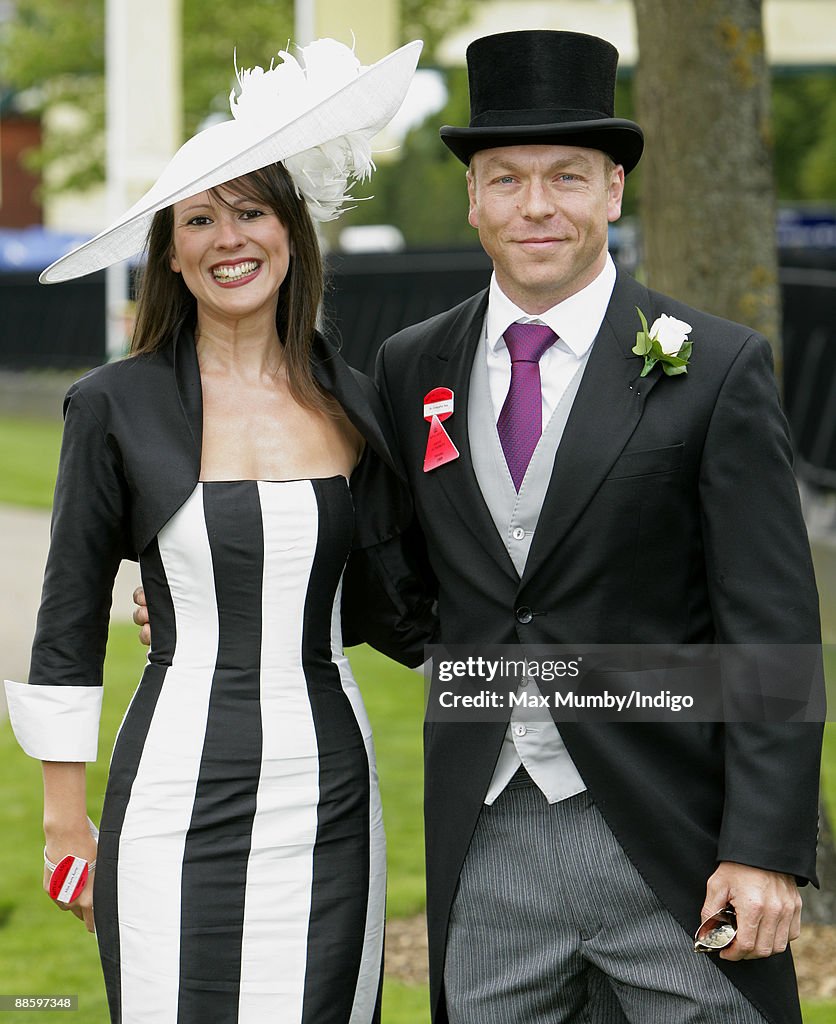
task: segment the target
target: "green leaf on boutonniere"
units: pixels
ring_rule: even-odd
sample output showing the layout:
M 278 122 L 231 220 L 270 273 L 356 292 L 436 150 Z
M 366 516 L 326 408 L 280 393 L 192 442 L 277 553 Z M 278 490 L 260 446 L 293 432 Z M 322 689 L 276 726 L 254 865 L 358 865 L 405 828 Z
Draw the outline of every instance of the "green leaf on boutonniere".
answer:
M 636 334 L 636 345 L 632 348 L 633 353 L 639 356 L 647 356 L 651 349 L 652 342 L 649 336 L 647 321 L 644 315 L 640 309 L 636 307 L 643 329 Z M 649 372 L 646 368 L 642 375 Z
M 649 329 L 647 320 L 641 309 L 635 307 L 643 329 L 636 334 L 636 343 L 632 350 L 634 354 L 644 358 L 644 365 L 640 374 L 642 378 L 648 375 L 657 363 L 661 363 L 663 371 L 666 375 L 673 376 L 687 373 L 687 366 L 692 350 L 692 344 L 686 335 L 691 329 L 691 325 L 663 313 Z M 666 353 L 659 338 L 660 333 L 668 350 Z M 678 343 L 679 349 L 672 353 L 671 348 Z
M 646 318 L 642 311 L 639 307 L 635 307 L 641 322 L 642 326 L 643 333 L 644 333 L 649 335 L 648 326 Z

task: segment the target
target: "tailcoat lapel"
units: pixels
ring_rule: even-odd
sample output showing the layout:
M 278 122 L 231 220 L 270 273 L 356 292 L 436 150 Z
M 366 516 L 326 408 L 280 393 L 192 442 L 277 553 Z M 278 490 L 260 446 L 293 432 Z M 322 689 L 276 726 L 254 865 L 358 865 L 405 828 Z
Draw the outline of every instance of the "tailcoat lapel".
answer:
M 459 457 L 427 474 L 438 484 L 464 524 L 488 550 L 489 558 L 500 564 L 504 564 L 512 575 L 516 575 L 513 564 L 499 535 L 475 475 L 471 454 L 471 440 L 468 434 L 468 400 L 473 362 L 477 355 L 487 308 L 488 292 L 484 291 L 463 305 L 459 314 L 439 343 L 436 351 L 423 354 L 419 364 L 419 393 L 416 397 L 415 416 L 423 418 L 423 396 L 436 387 L 448 387 L 454 394 L 454 414 L 442 424 L 459 452 Z M 423 437 L 428 434 L 429 425 L 423 422 Z
M 631 352 L 640 323 L 636 311 L 639 306 L 651 321 L 651 298 L 646 289 L 629 277 L 619 274 L 604 320 L 595 341 L 556 456 L 552 475 L 522 579 L 523 586 L 551 556 L 586 507 L 634 431 L 642 415 L 646 397 L 662 373 L 658 364 L 645 379 L 641 379 L 642 359 Z

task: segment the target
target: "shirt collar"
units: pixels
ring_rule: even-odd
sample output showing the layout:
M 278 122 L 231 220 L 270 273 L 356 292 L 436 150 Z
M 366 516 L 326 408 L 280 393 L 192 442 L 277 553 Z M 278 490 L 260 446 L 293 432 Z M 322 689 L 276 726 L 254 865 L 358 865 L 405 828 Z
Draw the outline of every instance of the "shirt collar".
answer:
M 608 252 L 606 262 L 600 274 L 586 287 L 548 310 L 536 316 L 524 312 L 504 294 L 497 283 L 495 273 L 491 275 L 486 323 L 487 344 L 490 350 L 495 351 L 505 347 L 503 335 L 506 329 L 514 322 L 533 322 L 544 323 L 553 330 L 576 357 L 580 358 L 588 351 L 598 333 L 609 303 L 616 278 L 616 268 Z

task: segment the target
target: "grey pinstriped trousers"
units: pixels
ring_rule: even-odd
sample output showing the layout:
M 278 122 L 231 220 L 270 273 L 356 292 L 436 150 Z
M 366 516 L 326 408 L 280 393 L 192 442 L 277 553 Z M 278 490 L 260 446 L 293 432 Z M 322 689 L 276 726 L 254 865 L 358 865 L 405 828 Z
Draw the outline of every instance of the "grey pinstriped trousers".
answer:
M 492 806 L 484 806 L 468 852 L 451 915 L 444 977 L 449 1024 L 764 1024 L 764 1018 L 716 967 L 694 952 L 689 938 L 628 860 L 586 791 L 551 806 L 526 775 L 517 775 Z

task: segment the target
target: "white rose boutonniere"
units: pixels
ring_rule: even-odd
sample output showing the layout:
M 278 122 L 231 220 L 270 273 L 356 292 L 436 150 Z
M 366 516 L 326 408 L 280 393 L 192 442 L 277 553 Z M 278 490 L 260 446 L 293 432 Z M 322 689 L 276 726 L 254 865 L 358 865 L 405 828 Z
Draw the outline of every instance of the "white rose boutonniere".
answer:
M 648 330 L 647 319 L 641 310 L 636 307 L 643 329 L 637 332 L 635 345 L 632 350 L 637 355 L 644 357 L 645 362 L 640 377 L 645 377 L 659 361 L 662 365 L 663 373 L 672 376 L 686 373 L 692 349 L 692 343 L 687 337 L 692 328 L 690 324 L 663 313 Z

